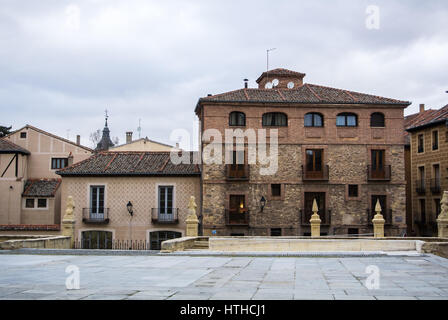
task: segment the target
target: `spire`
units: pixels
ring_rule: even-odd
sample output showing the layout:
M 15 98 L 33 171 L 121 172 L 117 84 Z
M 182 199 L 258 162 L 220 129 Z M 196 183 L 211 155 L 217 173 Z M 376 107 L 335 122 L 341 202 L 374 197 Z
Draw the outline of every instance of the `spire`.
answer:
M 114 145 L 110 138 L 110 129 L 109 131 L 107 120 L 108 122 L 108 117 L 107 108 L 105 111 L 105 126 L 102 133 L 102 137 L 95 150 L 96 151 L 107 151 L 110 147 L 114 146 Z

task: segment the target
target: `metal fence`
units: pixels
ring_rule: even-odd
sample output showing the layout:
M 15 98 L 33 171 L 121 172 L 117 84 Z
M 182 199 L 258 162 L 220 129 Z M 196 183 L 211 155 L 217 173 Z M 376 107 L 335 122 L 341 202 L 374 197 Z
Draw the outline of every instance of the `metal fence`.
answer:
M 100 249 L 123 250 L 151 250 L 151 242 L 140 240 L 113 240 L 105 239 L 101 241 L 97 241 L 90 239 L 82 239 L 84 240 L 75 239 L 74 244 L 74 249 Z

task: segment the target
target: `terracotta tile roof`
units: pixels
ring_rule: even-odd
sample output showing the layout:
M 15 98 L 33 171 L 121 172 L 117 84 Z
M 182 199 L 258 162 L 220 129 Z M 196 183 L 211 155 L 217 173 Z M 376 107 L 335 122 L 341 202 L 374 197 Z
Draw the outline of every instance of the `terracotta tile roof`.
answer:
M 415 129 L 424 126 L 430 125 L 448 119 L 448 104 L 440 109 L 436 110 L 430 109 L 425 111 L 410 115 L 405 118 L 405 126 L 406 130 L 411 129 Z
M 294 89 L 267 89 L 245 88 L 220 94 L 204 97 L 199 99 L 198 105 L 205 102 L 220 102 L 224 103 L 228 102 L 245 103 L 302 103 L 325 104 L 370 104 L 397 105 L 408 106 L 410 102 L 356 92 L 311 84 L 305 84 Z
M 109 152 L 99 152 L 89 158 L 58 171 L 56 173 L 62 176 L 165 176 L 193 176 L 200 175 L 199 165 L 193 164 L 182 164 L 174 165 L 170 160 L 170 152 L 122 152 L 113 151 Z M 194 152 L 188 152 L 190 155 L 190 162 L 192 162 Z
M 425 111 L 406 116 L 404 119 L 405 125 L 405 129 L 404 133 L 405 139 L 405 144 L 410 145 L 410 136 L 409 131 L 413 131 L 422 128 L 430 126 L 434 124 L 438 124 L 441 122 L 448 120 L 448 104 L 440 109 L 436 110 L 432 109 L 425 110 Z
M 14 153 L 29 154 L 31 153 L 27 150 L 13 143 L 6 138 L 0 138 L 0 153 Z
M 306 74 L 290 70 L 281 68 L 277 68 L 277 69 L 270 70 L 266 72 L 263 72 L 256 81 L 258 84 L 261 80 L 261 79 L 267 75 L 267 72 L 271 77 L 273 76 L 290 77 L 299 78 L 303 78 Z
M 61 182 L 61 179 L 30 179 L 25 182 L 24 191 L 22 195 L 24 197 L 54 197 L 57 190 Z
M 91 152 L 93 152 L 93 150 L 89 148 L 82 145 L 79 145 L 74 142 L 64 138 L 58 136 L 38 128 L 28 124 L 23 127 L 14 131 L 7 135 L 7 137 L 13 134 L 26 128 L 29 128 L 41 133 L 60 140 L 78 147 L 88 151 Z

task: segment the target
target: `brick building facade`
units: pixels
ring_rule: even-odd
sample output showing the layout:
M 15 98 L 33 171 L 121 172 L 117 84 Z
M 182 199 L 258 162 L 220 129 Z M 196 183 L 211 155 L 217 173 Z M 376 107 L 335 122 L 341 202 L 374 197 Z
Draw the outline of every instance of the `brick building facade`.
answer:
M 419 113 L 406 117 L 407 129 L 410 148 L 408 183 L 408 193 L 410 194 L 409 205 L 411 212 L 411 220 L 407 223 L 413 234 L 420 236 L 437 236 L 437 224 L 436 219 L 440 212 L 440 202 L 444 191 L 448 189 L 448 105 L 438 110 L 425 110 L 422 104 Z
M 272 175 L 261 175 L 260 168 L 266 166 L 258 161 L 252 165 L 248 163 L 248 151 L 251 146 L 247 140 L 244 144 L 244 152 L 228 154 L 231 159 L 244 158 L 243 164 L 202 164 L 202 227 L 204 235 L 310 235 L 309 222 L 313 200 L 317 201 L 322 222 L 321 235 L 372 233 L 371 219 L 376 201 L 380 201 L 386 221 L 385 235 L 399 235 L 406 229 L 404 160 L 403 111 L 408 102 L 304 83 L 304 74 L 284 69 L 276 69 L 263 73 L 257 80 L 259 88 L 245 88 L 199 99 L 195 111 L 201 122 L 202 136 L 209 129 L 217 129 L 224 138 L 226 129 L 268 129 L 268 143 L 271 129 L 278 129 L 278 170 Z M 225 145 L 225 141 L 202 139 L 201 152 L 212 143 Z M 261 200 L 266 200 L 264 207 Z

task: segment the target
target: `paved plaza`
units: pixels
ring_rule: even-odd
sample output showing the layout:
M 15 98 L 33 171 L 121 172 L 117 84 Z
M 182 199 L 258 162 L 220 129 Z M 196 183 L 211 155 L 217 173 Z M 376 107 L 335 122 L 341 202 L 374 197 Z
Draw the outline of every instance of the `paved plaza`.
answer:
M 322 300 L 359 299 L 448 299 L 448 260 L 432 255 L 416 256 L 360 257 L 340 257 L 336 258 L 314 257 L 221 257 L 177 256 L 87 256 L 63 255 L 22 255 L 0 254 L 0 299 L 107 299 L 120 300 L 124 299 L 165 300 L 177 299 L 188 300 L 228 300 L 317 299 Z M 70 265 L 79 268 L 80 282 L 80 290 L 66 290 L 66 278 L 73 274 L 65 272 Z M 370 266 L 378 267 L 379 273 L 379 289 L 367 289 L 366 280 L 372 274 L 365 271 Z

